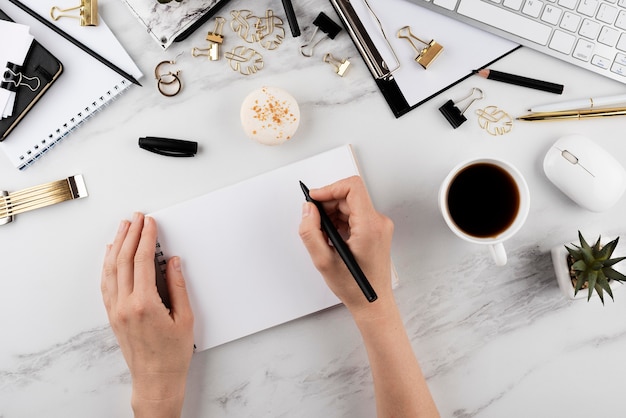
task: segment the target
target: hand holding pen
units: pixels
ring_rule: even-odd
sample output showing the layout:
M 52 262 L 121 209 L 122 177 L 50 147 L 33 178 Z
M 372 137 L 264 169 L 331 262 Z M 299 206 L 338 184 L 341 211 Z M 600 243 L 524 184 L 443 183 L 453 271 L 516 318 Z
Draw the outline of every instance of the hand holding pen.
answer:
M 323 188 L 310 190 L 310 196 L 320 203 L 324 212 L 333 220 L 338 230 L 347 232 L 348 237 L 345 241 L 371 285 L 376 290 L 378 299 L 384 301 L 391 300 L 391 260 L 390 255 L 393 224 L 390 219 L 375 210 L 361 178 L 355 176 L 337 182 Z M 299 231 L 301 238 L 311 257 L 314 264 L 324 277 L 329 287 L 353 313 L 365 308 L 369 305 L 368 298 L 364 297 L 364 291 L 359 287 L 352 273 L 346 268 L 346 264 L 334 247 L 328 243 L 328 239 L 321 227 L 321 213 L 314 204 L 307 202 L 303 207 L 303 216 Z

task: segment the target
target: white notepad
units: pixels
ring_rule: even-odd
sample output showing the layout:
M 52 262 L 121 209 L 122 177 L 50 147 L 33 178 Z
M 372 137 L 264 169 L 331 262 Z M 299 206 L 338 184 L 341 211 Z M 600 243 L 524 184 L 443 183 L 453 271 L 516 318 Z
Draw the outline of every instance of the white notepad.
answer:
M 34 162 L 95 113 L 110 103 L 133 84 L 14 5 L 9 2 L 4 2 L 1 9 L 16 22 L 30 26 L 30 33 L 63 64 L 64 71 L 55 83 L 5 141 L 0 146 L 15 167 L 24 169 Z M 103 20 L 99 18 L 99 25 L 94 27 L 81 27 L 76 19 L 66 18 L 52 23 L 137 79 L 141 79 L 141 72 Z M 27 6 L 42 16 L 50 20 L 50 3 L 37 0 L 20 0 Z
M 160 246 L 165 260 L 174 255 L 180 256 L 195 319 L 194 331 L 195 343 L 198 350 L 205 350 L 338 304 L 339 300 L 328 288 L 319 272 L 314 267 L 298 233 L 304 196 L 299 185 L 299 179 L 311 188 L 317 188 L 359 173 L 351 146 L 346 145 L 219 190 L 150 215 L 158 222 Z

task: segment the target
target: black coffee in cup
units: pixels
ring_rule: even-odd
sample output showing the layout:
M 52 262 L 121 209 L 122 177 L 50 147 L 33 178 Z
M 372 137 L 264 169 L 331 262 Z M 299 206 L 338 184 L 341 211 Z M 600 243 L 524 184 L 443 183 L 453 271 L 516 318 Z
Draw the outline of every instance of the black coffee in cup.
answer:
M 513 177 L 504 169 L 497 165 L 485 162 L 470 164 L 458 172 L 450 184 L 447 193 L 447 205 L 450 216 L 457 227 L 467 234 L 479 238 L 494 238 L 509 228 L 516 218 L 520 207 L 520 193 Z

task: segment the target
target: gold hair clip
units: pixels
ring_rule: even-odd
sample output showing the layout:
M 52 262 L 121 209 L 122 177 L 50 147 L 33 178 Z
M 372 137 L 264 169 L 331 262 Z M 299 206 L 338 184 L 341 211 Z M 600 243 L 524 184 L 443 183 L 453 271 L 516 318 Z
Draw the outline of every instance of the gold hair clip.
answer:
M 417 56 L 413 59 L 425 69 L 440 55 L 443 50 L 443 46 L 432 40 L 430 42 L 426 42 L 416 37 L 411 31 L 410 26 L 405 26 L 398 31 L 397 38 L 406 39 L 417 53 Z M 420 49 L 414 44 L 413 39 L 427 46 Z
M 263 56 L 253 49 L 242 46 L 237 46 L 230 52 L 225 53 L 225 56 L 229 62 L 230 67 L 235 71 L 239 72 L 243 75 L 250 75 L 259 71 L 264 67 Z
M 272 10 L 267 10 L 264 18 L 259 18 L 255 25 L 257 38 L 262 47 L 268 50 L 274 50 L 280 46 L 285 37 L 285 30 L 283 26 L 283 21 L 278 16 L 274 15 Z
M 507 113 L 495 106 L 488 106 L 484 109 L 479 109 L 475 111 L 478 116 L 478 120 L 479 126 L 485 130 L 490 134 L 495 136 L 498 135 L 503 135 L 511 131 L 513 123 L 511 116 Z
M 82 198 L 88 196 L 86 186 L 82 175 L 76 175 L 64 179 L 36 186 L 11 193 L 4 191 L 0 191 L 0 226 L 13 221 L 14 216 L 21 213 L 69 200 Z
M 248 43 L 254 43 L 259 39 L 256 31 L 256 26 L 258 22 L 259 18 L 254 15 L 250 10 L 234 10 L 230 12 L 233 19 L 230 25 L 232 30 L 243 40 Z M 254 20 L 253 24 L 248 23 L 249 20 Z
M 346 72 L 351 64 L 349 59 L 340 60 L 335 58 L 332 54 L 328 53 L 323 56 L 323 61 L 330 64 L 335 68 L 335 72 L 340 76 L 343 77 Z
M 97 0 L 81 0 L 80 5 L 65 9 L 61 9 L 56 6 L 52 6 L 50 13 L 51 18 L 55 21 L 62 17 L 66 17 L 79 19 L 81 26 L 98 26 L 98 5 Z M 74 10 L 79 10 L 79 15 L 77 16 L 64 13 Z

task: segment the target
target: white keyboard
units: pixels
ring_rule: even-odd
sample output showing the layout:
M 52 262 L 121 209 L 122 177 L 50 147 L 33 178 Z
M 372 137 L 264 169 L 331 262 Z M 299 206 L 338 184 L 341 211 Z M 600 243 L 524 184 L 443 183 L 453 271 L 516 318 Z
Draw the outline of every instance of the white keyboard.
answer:
M 626 0 L 408 0 L 414 3 L 488 31 L 578 66 L 626 84 Z

